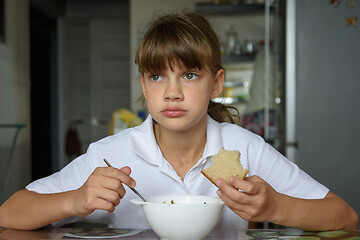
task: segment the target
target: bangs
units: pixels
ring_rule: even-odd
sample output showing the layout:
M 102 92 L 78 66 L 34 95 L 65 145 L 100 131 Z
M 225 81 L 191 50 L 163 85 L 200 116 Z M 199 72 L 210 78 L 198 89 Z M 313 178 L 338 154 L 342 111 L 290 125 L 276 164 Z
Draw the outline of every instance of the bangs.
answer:
M 196 68 L 201 69 L 207 65 L 211 65 L 211 60 L 213 57 L 211 54 L 209 40 L 198 28 L 184 20 L 178 19 L 175 21 L 167 21 L 157 24 L 156 28 L 150 28 L 141 43 L 136 56 L 136 62 L 138 65 L 139 71 L 142 75 L 146 72 L 159 72 L 163 71 L 168 67 L 173 70 L 173 65 L 180 64 L 187 68 Z
M 141 73 L 148 72 L 158 72 L 163 71 L 169 66 L 171 70 L 174 64 L 181 64 L 187 68 L 196 68 L 201 69 L 209 57 L 205 55 L 206 51 L 202 50 L 202 46 L 198 44 L 200 40 L 197 40 L 191 36 L 188 36 L 188 33 L 183 32 L 179 34 L 179 31 L 175 32 L 174 29 L 169 28 L 165 28 L 160 32 L 149 33 L 154 35 L 147 38 L 152 40 L 143 42 L 139 52 L 138 66 Z

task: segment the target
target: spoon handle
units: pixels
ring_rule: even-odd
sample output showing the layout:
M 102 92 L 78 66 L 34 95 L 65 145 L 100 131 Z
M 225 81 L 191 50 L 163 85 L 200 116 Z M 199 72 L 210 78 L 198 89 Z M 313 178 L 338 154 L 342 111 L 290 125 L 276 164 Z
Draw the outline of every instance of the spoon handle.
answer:
M 145 198 L 136 190 L 135 189 L 135 188 L 128 187 L 138 196 L 145 202 L 146 202 Z M 103 159 L 105 163 L 106 163 L 108 167 L 112 167 L 112 165 L 105 159 Z
M 144 202 L 146 202 L 145 198 L 136 190 L 134 189 L 136 188 L 130 188 L 136 195 L 137 193 L 137 196 L 141 198 Z

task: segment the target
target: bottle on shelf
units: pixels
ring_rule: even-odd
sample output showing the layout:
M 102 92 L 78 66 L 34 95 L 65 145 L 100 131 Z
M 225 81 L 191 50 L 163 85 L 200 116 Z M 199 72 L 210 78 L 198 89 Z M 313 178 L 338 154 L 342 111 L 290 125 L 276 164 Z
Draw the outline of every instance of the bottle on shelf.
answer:
M 226 55 L 230 55 L 235 54 L 235 53 L 237 50 L 239 55 L 240 54 L 239 50 L 240 51 L 238 38 L 237 33 L 235 29 L 234 25 L 230 25 L 230 26 L 227 32 L 226 33 Z

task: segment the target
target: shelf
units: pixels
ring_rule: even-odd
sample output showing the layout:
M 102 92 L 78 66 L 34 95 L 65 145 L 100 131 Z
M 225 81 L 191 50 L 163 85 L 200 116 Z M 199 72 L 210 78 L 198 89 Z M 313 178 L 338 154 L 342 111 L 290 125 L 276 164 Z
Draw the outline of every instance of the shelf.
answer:
M 220 97 L 212 99 L 212 101 L 217 102 L 215 103 L 229 104 L 246 103 L 247 101 L 247 100 L 240 98 L 224 97 Z
M 26 126 L 24 125 L 26 124 L 18 123 L 14 123 L 12 124 L 0 124 L 0 128 L 15 128 L 20 129 Z
M 234 54 L 230 55 L 226 55 L 222 57 L 223 62 L 253 62 L 255 59 L 256 54 L 233 55 Z
M 196 10 L 201 13 L 212 14 L 229 14 L 250 13 L 263 13 L 265 10 L 265 5 L 263 4 L 221 4 L 201 3 L 196 3 Z

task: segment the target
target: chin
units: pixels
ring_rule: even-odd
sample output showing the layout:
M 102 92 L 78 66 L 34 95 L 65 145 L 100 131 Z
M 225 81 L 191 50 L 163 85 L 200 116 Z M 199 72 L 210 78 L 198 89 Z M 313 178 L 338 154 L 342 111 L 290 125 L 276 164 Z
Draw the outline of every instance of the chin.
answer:
M 175 118 L 163 118 L 159 121 L 156 120 L 162 127 L 172 131 L 178 131 L 178 132 L 190 130 L 194 128 L 195 127 L 197 128 L 204 124 L 206 128 L 206 114 L 204 118 L 191 119 L 183 117 Z

